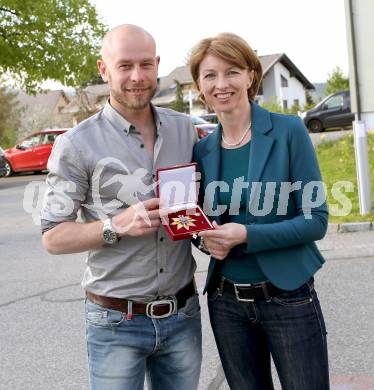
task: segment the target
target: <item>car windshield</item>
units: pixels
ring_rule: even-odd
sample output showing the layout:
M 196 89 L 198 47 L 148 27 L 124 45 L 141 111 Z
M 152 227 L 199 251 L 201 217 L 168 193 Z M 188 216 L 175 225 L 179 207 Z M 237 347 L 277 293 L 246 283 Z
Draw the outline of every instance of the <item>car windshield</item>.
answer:
M 40 141 L 40 134 L 35 135 L 31 136 L 30 136 L 22 141 L 20 145 L 23 147 L 27 147 L 26 148 L 38 145 Z
M 209 122 L 197 116 L 191 116 L 192 123 L 195 125 L 204 124 L 209 124 Z

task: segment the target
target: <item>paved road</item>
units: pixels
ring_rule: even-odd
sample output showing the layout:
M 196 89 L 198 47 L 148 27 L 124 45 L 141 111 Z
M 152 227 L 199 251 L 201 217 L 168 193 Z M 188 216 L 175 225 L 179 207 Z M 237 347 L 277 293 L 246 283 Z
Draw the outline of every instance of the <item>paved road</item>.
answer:
M 26 175 L 0 180 L 0 349 L 0 390 L 88 390 L 86 366 L 85 337 L 83 314 L 83 292 L 79 285 L 84 267 L 84 255 L 49 256 L 41 247 L 39 227 L 33 225 L 31 216 L 22 209 L 24 187 L 32 180 L 44 180 L 45 176 Z M 374 389 L 374 302 L 373 298 L 374 274 L 374 232 L 331 234 L 318 244 L 327 260 L 325 267 L 317 274 L 316 283 L 325 314 L 329 335 L 329 350 L 333 390 L 363 390 Z M 204 339 L 204 360 L 199 390 L 228 389 L 223 377 L 208 321 L 205 297 L 201 297 Z M 208 259 L 202 255 L 197 255 L 198 264 L 197 281 L 201 290 L 205 277 Z

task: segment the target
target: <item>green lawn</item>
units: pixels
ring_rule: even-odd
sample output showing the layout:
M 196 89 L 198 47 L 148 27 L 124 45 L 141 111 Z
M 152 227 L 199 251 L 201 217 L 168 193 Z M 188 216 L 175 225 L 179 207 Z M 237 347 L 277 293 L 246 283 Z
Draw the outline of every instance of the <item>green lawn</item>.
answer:
M 372 213 L 361 217 L 359 210 L 357 180 L 356 173 L 354 145 L 353 133 L 337 141 L 323 143 L 317 146 L 316 150 L 322 174 L 323 179 L 327 187 L 328 195 L 328 201 L 330 212 L 329 223 L 337 223 L 361 221 L 374 221 L 374 131 L 368 132 L 368 145 L 369 161 L 371 177 L 372 207 Z M 352 209 L 348 215 L 344 216 L 335 216 L 330 214 L 332 210 L 331 205 L 336 204 L 340 210 L 343 206 L 332 196 L 331 191 L 334 183 L 339 181 L 349 181 L 353 183 L 354 188 L 354 192 L 345 192 L 343 188 L 341 191 L 345 196 L 349 198 L 352 203 Z

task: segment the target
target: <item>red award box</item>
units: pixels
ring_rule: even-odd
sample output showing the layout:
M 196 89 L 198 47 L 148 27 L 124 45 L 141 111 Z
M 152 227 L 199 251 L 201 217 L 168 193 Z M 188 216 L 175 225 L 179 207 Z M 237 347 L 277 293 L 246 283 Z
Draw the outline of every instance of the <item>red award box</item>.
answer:
M 173 241 L 192 238 L 191 236 L 201 231 L 214 229 L 211 223 L 198 204 L 197 205 L 198 194 L 196 182 L 198 172 L 196 163 L 172 166 L 157 169 L 157 180 L 156 195 L 160 198 L 161 210 L 166 209 L 168 214 L 161 218 L 162 223 Z

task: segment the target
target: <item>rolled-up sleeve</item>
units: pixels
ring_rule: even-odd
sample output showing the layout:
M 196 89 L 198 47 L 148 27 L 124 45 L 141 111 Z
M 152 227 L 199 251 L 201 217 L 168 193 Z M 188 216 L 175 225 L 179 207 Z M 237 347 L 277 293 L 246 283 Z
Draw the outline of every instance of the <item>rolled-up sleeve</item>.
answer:
M 87 170 L 84 166 L 84 159 L 82 153 L 74 146 L 67 133 L 57 138 L 52 150 L 48 163 L 48 167 L 49 173 L 46 180 L 47 188 L 44 197 L 43 206 L 41 212 L 41 223 L 42 233 L 60 223 L 68 221 L 75 221 L 77 218 L 77 213 L 85 199 L 89 186 Z

